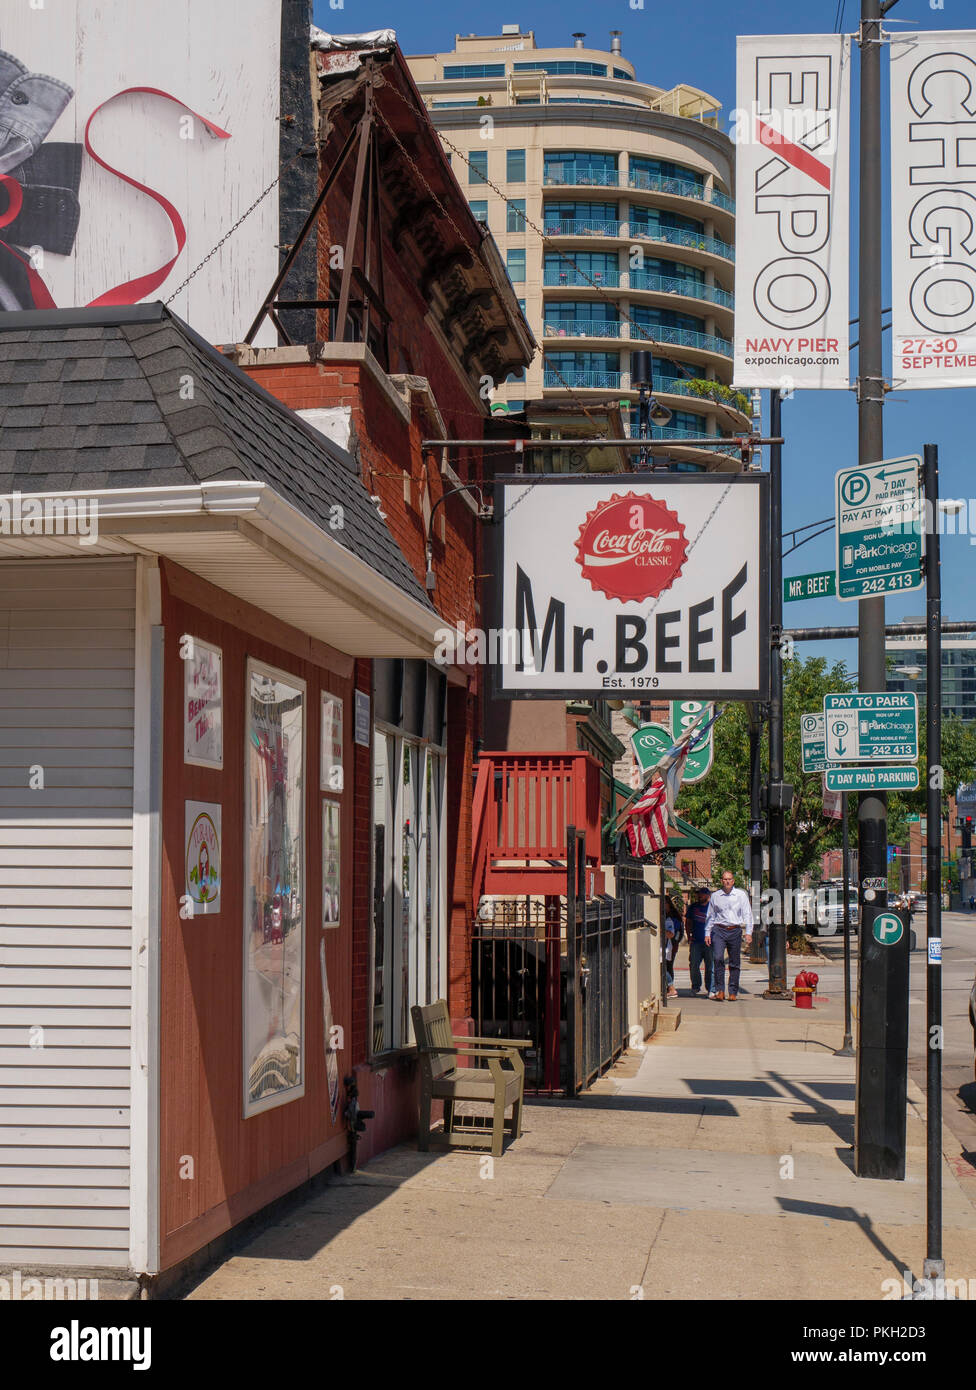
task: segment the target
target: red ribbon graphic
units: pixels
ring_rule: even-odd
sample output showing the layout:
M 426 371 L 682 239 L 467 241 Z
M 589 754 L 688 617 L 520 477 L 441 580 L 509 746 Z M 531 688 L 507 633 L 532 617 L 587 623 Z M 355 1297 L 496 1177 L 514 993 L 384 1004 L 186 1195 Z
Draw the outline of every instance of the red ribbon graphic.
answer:
M 84 140 L 86 152 L 101 166 L 116 177 L 147 195 L 162 207 L 171 224 L 176 242 L 176 250 L 172 258 L 159 268 L 144 275 L 117 285 L 91 301 L 89 307 L 108 305 L 128 305 L 138 303 L 164 282 L 186 244 L 186 229 L 178 210 L 164 195 L 111 166 L 96 153 L 89 139 L 90 128 L 97 114 L 118 97 L 134 93 L 142 93 L 159 96 L 187 110 L 218 139 L 229 139 L 231 134 L 188 107 L 186 103 L 166 92 L 152 87 L 131 87 L 122 90 L 96 107 L 86 122 Z M 24 265 L 35 307 L 48 309 L 57 307 L 46 285 L 31 265 L 30 260 L 1 240 L 0 244 Z M 12 176 L 0 176 L 0 183 L 7 189 L 9 200 L 7 209 L 0 217 L 0 228 L 13 221 L 21 209 L 23 196 L 20 184 Z

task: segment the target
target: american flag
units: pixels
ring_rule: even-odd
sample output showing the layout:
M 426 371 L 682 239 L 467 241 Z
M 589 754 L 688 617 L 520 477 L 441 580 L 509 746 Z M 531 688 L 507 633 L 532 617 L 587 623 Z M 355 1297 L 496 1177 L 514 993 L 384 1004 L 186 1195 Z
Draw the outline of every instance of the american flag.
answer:
M 631 852 L 635 857 L 643 857 L 666 848 L 668 834 L 667 786 L 661 777 L 655 776 L 647 789 L 630 811 L 626 829 Z

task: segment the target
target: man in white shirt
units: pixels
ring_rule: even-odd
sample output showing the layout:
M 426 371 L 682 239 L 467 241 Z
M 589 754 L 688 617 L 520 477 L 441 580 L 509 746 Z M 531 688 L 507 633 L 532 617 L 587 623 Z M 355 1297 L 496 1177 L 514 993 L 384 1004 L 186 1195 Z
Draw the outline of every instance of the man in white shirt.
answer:
M 751 942 L 753 926 L 751 903 L 747 893 L 736 887 L 733 872 L 726 870 L 722 876 L 722 888 L 711 895 L 708 907 L 705 929 L 705 943 L 711 944 L 713 952 L 713 992 L 708 996 L 721 1001 L 725 999 L 725 954 L 727 949 L 729 958 L 729 1001 L 737 1000 L 740 977 L 741 948 L 744 928 L 746 946 Z

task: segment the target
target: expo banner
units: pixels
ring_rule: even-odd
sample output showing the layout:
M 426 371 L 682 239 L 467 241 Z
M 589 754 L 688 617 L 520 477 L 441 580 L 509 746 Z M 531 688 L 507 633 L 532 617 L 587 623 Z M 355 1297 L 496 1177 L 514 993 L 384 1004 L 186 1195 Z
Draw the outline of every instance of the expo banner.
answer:
M 627 475 L 606 479 L 585 476 L 499 479 L 497 506 L 501 515 L 489 642 L 496 694 L 511 697 L 611 698 L 638 693 L 668 697 L 766 699 L 768 686 L 768 567 L 765 516 L 768 476 L 756 473 L 737 475 Z
M 0 310 L 116 306 L 168 299 L 279 174 L 281 7 L 275 0 L 172 0 L 162 8 L 126 0 L 62 0 L 49 4 L 6 3 L 0 24 Z M 279 269 L 278 195 L 275 188 L 173 300 L 172 308 L 210 343 L 240 341 Z M 257 345 L 277 341 L 272 325 L 265 325 Z
M 900 389 L 976 386 L 976 31 L 943 31 L 896 35 L 891 38 L 892 287 L 893 384 Z
M 737 43 L 737 105 L 733 135 L 737 145 L 736 190 L 737 219 L 735 293 L 736 297 L 735 382 L 740 387 L 845 389 L 849 386 L 850 38 L 843 36 L 741 36 Z

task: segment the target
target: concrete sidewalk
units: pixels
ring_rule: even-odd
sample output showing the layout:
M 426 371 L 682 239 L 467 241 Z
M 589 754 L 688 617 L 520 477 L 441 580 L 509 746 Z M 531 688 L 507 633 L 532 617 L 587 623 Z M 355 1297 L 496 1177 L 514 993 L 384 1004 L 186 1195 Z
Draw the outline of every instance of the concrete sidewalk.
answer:
M 191 1299 L 379 1299 L 882 1298 L 907 1269 L 919 1276 L 925 1248 L 924 1101 L 914 1082 L 909 1084 L 908 1177 L 904 1183 L 858 1180 L 852 1173 L 854 1062 L 832 1055 L 843 1034 L 840 990 L 812 1012 L 757 998 L 766 982 L 765 967 L 746 966 L 737 1003 L 681 997 L 682 1026 L 625 1057 L 592 1091 L 575 1101 L 527 1103 L 522 1137 L 493 1165 L 477 1152 L 419 1153 L 413 1145 L 401 1145 L 353 1176 L 339 1179 L 226 1261 L 190 1293 Z M 976 1280 L 976 1172 L 946 1131 L 944 1218 L 947 1277 Z

